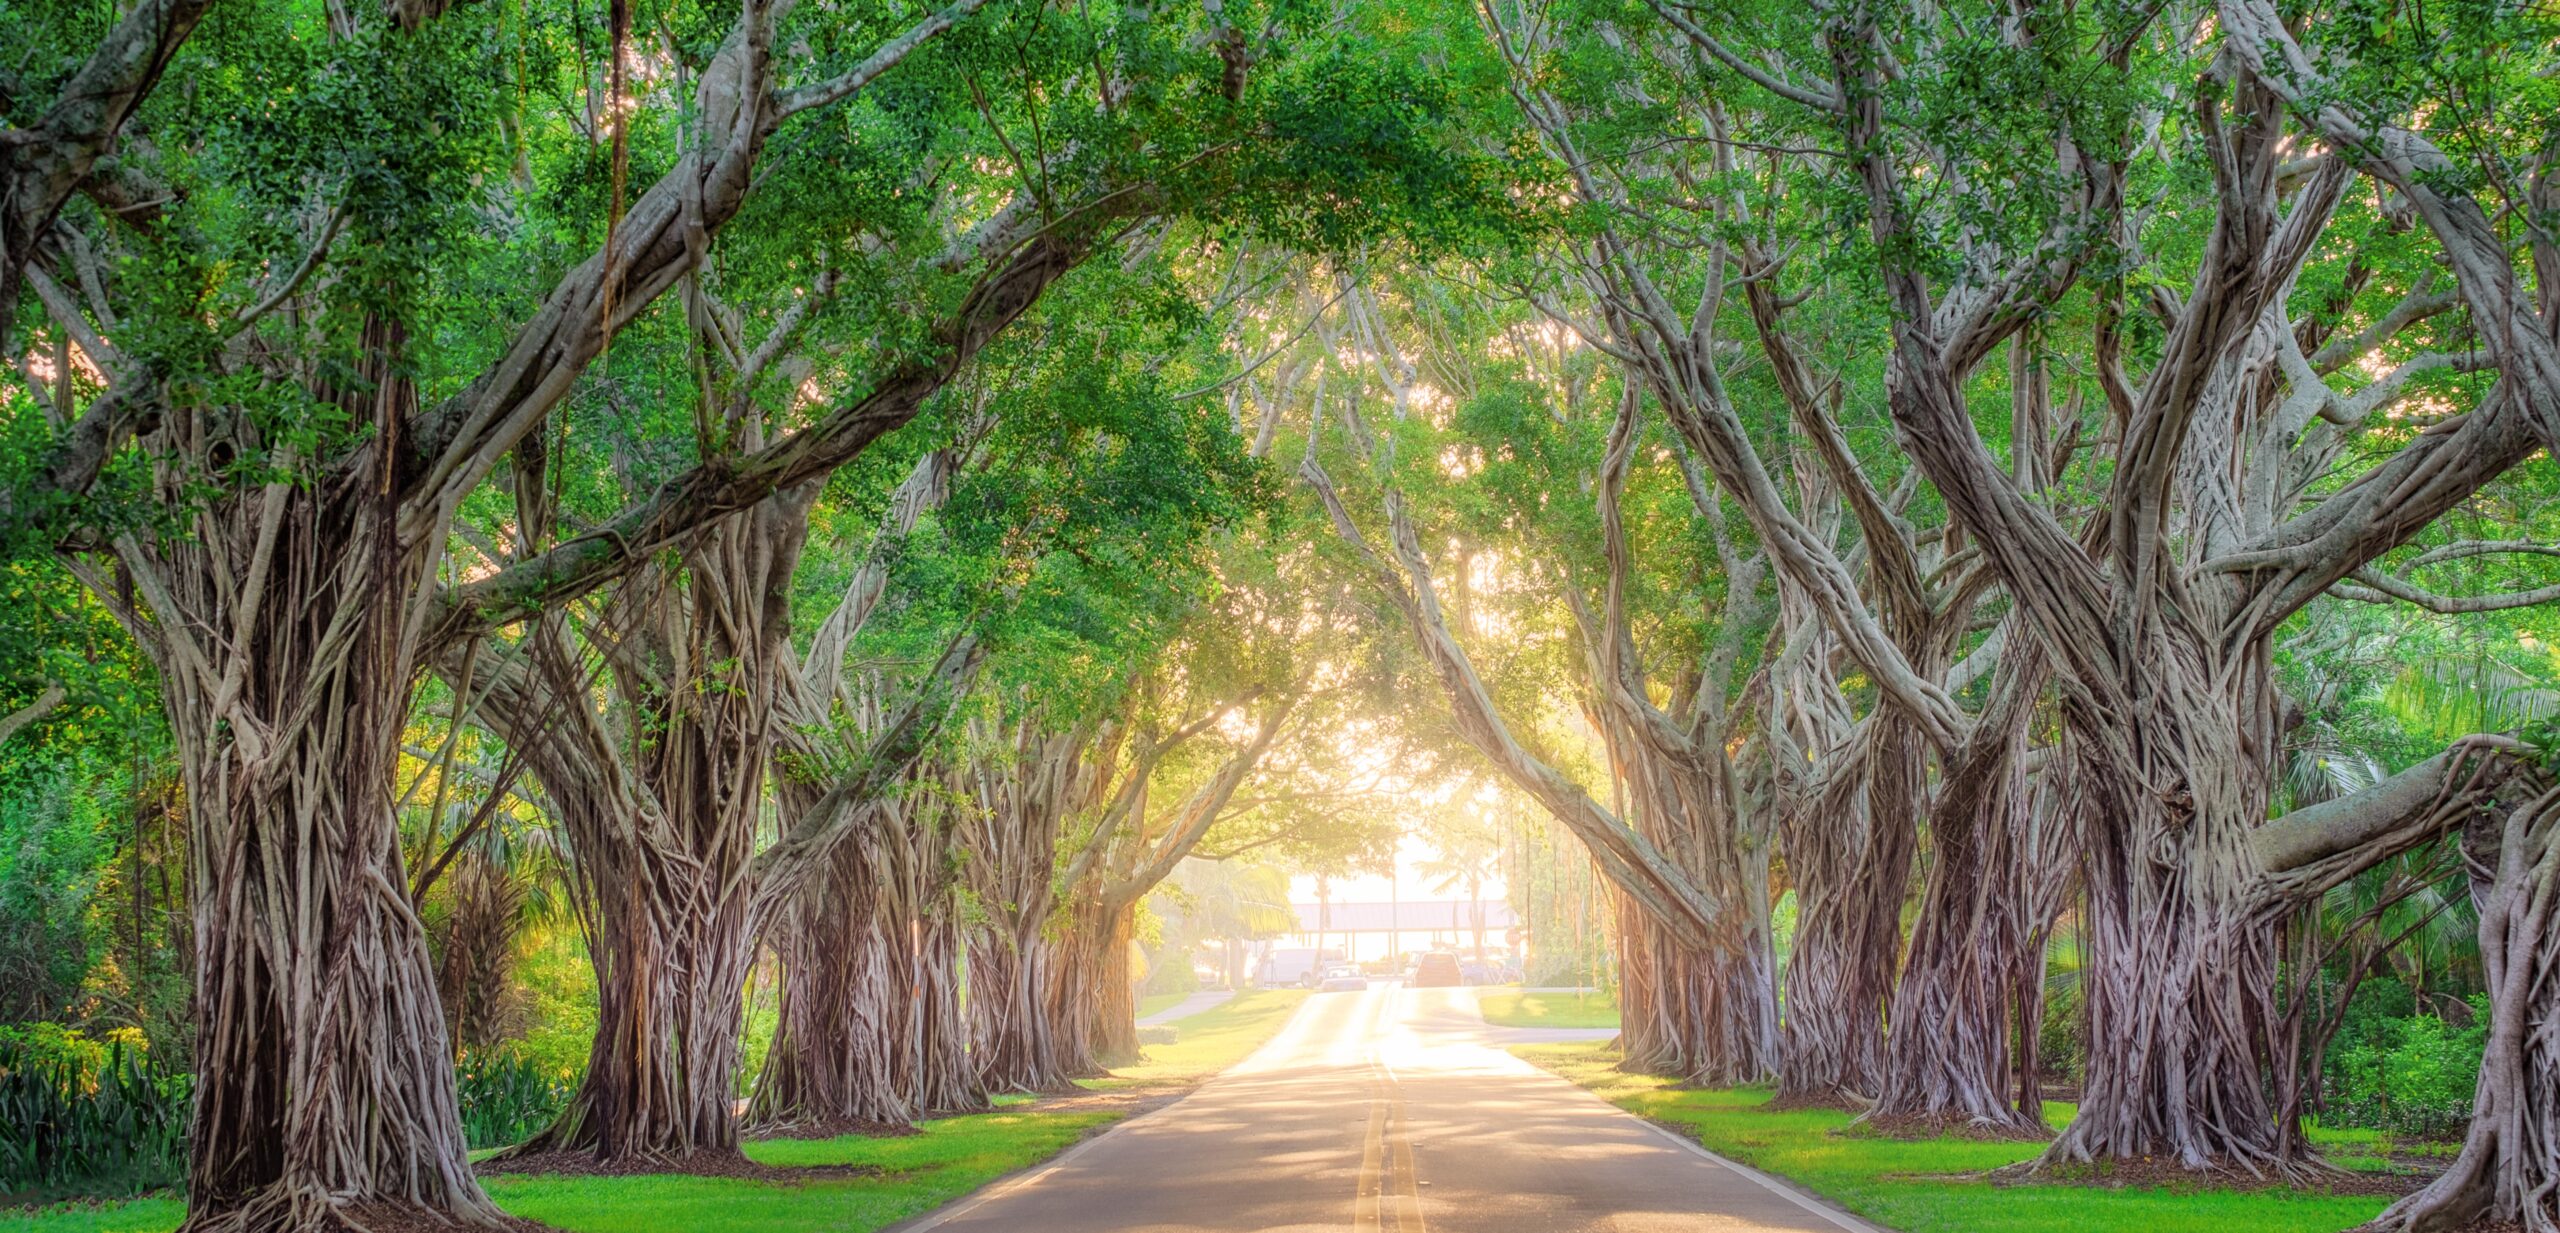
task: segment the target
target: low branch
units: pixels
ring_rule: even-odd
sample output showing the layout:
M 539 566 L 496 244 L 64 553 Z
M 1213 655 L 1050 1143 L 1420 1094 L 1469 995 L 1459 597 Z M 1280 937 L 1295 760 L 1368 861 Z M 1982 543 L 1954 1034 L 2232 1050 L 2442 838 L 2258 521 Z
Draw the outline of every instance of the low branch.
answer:
M 959 0 L 913 27 L 877 50 L 854 70 L 823 83 L 784 93 L 779 100 L 778 113 L 782 118 L 842 100 L 868 85 L 919 47 L 984 6 L 985 0 Z
M 60 683 L 48 683 L 40 695 L 27 706 L 0 718 L 0 744 L 4 744 L 18 732 L 41 719 L 65 701 L 69 695 Z
M 2519 777 L 2540 778 L 2532 766 L 2537 752 L 2509 736 L 2479 735 L 2462 740 L 2443 752 L 2360 792 L 2294 810 L 2258 828 L 2247 838 L 2263 898 L 2271 905 L 2296 904 L 2347 881 L 2363 871 L 2444 834 L 2482 810 L 2497 807 L 2500 793 Z
M 935 331 L 938 345 L 890 370 L 864 397 L 834 409 L 810 427 L 742 458 L 713 458 L 661 486 L 655 494 L 609 523 L 443 596 L 429 639 L 437 645 L 496 629 L 591 590 L 648 560 L 652 554 L 723 515 L 745 509 L 778 492 L 821 477 L 855 458 L 880 438 L 910 421 L 985 345 L 1033 304 L 1050 284 L 1080 263 L 1090 249 L 1090 235 L 1054 234 L 1035 240 L 985 281 Z
M 2473 596 L 2444 594 L 2416 586 L 2404 579 L 2387 574 L 2368 566 L 2353 571 L 2351 576 L 2364 586 L 2339 585 L 2332 588 L 2332 593 L 2361 602 L 2374 603 L 2407 602 L 2439 614 L 2452 615 L 2511 610 L 2560 600 L 2560 584 L 2527 590 Z

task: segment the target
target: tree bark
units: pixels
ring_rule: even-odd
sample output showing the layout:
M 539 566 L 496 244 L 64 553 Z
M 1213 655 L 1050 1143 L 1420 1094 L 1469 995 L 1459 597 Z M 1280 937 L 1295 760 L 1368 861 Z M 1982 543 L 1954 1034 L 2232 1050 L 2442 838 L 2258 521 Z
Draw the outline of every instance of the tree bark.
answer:
M 1755 948 L 1743 938 L 1733 948 L 1708 951 L 1682 943 L 1620 897 L 1617 909 L 1620 972 L 1621 1032 L 1617 1042 L 1624 1070 L 1673 1076 L 1704 1086 L 1728 1087 L 1767 1081 L 1776 1064 L 1772 958 L 1765 944 Z
M 2043 948 L 2066 886 L 2076 808 L 2052 787 L 2058 768 L 2031 780 L 2027 768 L 2027 721 L 2043 678 L 2032 648 L 2012 646 L 1977 730 L 1931 804 L 1929 871 L 1894 1000 L 1880 1089 L 1866 1122 L 1894 1133 L 1935 1134 L 1954 1128 L 1970 1134 L 2042 1140 L 2048 1137 L 2036 1074 L 2035 1041 L 2042 1020 Z
M 940 845 L 919 845 L 924 860 L 906 861 L 887 847 L 900 844 L 909 828 L 875 827 L 879 844 L 843 844 L 827 877 L 794 904 L 776 936 L 785 974 L 779 1024 L 748 1113 L 748 1127 L 759 1133 L 839 1133 L 843 1130 L 906 1126 L 925 1114 L 983 1109 L 988 1105 L 968 1053 L 969 1037 L 960 997 L 961 931 L 953 917 L 949 885 L 934 882 L 945 853 Z
M 397 478 L 367 473 L 305 486 L 282 482 L 217 503 L 196 518 L 193 535 L 148 545 L 132 536 L 118 542 L 122 585 L 81 563 L 82 575 L 155 659 L 184 772 L 195 887 L 198 1077 L 190 1136 L 188 1233 L 338 1228 L 358 1209 L 389 1208 L 482 1228 L 505 1222 L 474 1180 L 459 1119 L 451 1053 L 425 934 L 410 905 L 391 792 L 414 668 L 400 600 L 414 593 L 429 554 L 396 538 Z M 366 389 L 336 396 L 365 422 L 397 425 L 415 396 L 385 368 Z M 397 351 L 397 331 L 374 325 L 377 355 Z M 119 597 L 140 592 L 148 615 Z
M 1916 731 L 1880 714 L 1869 718 L 1813 800 L 1793 811 L 1784 833 L 1788 872 L 1798 892 L 1798 927 L 1787 970 L 1778 1090 L 1772 1102 L 1782 1107 L 1866 1108 L 1876 1095 L 1885 1050 L 1884 1007 L 1891 998 L 1901 937 L 1900 918 L 1916 850 L 1916 819 L 1923 755 Z
M 679 577 L 650 570 L 620 585 L 599 623 L 624 735 L 609 735 L 589 706 L 580 667 L 554 625 L 528 639 L 556 707 L 516 698 L 500 703 L 510 742 L 523 749 L 571 835 L 575 896 L 598 981 L 598 1029 L 579 1091 L 556 1124 L 509 1151 L 509 1156 L 588 1150 L 602 1162 L 680 1165 L 695 1153 L 735 1153 L 742 995 L 754 948 L 755 851 L 773 742 L 774 702 L 788 668 L 789 582 L 806 535 L 808 491 L 778 497 L 704 532 L 684 553 Z
M 1131 956 L 1135 941 L 1136 901 L 1101 904 L 1079 914 L 1074 929 L 1078 949 L 1084 952 L 1073 979 L 1088 1000 L 1084 1032 L 1093 1060 L 1101 1067 L 1132 1065 L 1141 1060 L 1136 1024 L 1138 1000 Z
M 2560 1073 L 2560 931 L 2554 928 L 2554 909 L 2560 905 L 2560 792 L 2547 792 L 2505 815 L 2478 814 L 2465 829 L 2463 843 L 2479 915 L 2478 936 L 2491 999 L 2489 1031 L 2471 1121 L 2461 1152 L 2448 1169 L 2424 1189 L 2397 1202 L 2365 1228 L 2380 1233 L 2436 1233 L 2502 1221 L 2531 1233 L 2560 1231 Z
M 1074 1078 L 1094 1070 L 1078 1042 L 1065 1034 L 1074 1025 L 1054 1017 L 1059 948 L 1037 936 L 985 929 L 970 938 L 970 1005 L 972 1050 L 979 1060 L 978 1083 L 991 1093 L 1051 1093 L 1075 1091 Z

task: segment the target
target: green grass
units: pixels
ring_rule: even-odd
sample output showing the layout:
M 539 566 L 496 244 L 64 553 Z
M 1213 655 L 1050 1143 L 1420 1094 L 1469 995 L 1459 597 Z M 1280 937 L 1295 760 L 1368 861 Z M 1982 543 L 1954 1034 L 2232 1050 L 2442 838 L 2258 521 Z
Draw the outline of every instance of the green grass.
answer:
M 1531 1028 L 1617 1028 L 1620 1024 L 1620 1013 L 1613 1000 L 1604 993 L 1541 993 L 1512 991 L 1482 993 L 1479 1002 L 1486 1022 L 1497 1026 Z
M 1137 1018 L 1143 1020 L 1149 1016 L 1166 1010 L 1178 1004 L 1190 995 L 1186 993 L 1161 993 L 1144 995 L 1139 1000 L 1137 1008 Z
M 864 1164 L 883 1170 L 879 1175 L 780 1185 L 737 1179 L 661 1176 L 618 1178 L 496 1177 L 486 1182 L 490 1195 L 508 1212 L 577 1233 L 647 1233 L 674 1228 L 689 1233 L 865 1233 L 944 1205 L 1006 1174 L 1034 1165 L 1125 1115 L 1120 1112 L 1044 1112 L 1021 1108 L 1030 1098 L 1007 1098 L 995 1112 L 928 1121 L 911 1137 L 753 1142 L 744 1147 L 750 1158 L 780 1166 Z M 1240 1060 L 1276 1033 L 1307 995 L 1301 990 L 1251 992 L 1201 1014 L 1176 1021 L 1181 1043 L 1147 1048 L 1144 1062 L 1088 1087 L 1177 1086 L 1205 1078 Z M 184 1206 L 176 1199 L 156 1199 L 0 1213 L 0 1233 L 167 1233 L 183 1219 Z
M 1178 1036 L 1175 1044 L 1145 1046 L 1138 1065 L 1115 1068 L 1111 1078 L 1085 1084 L 1102 1090 L 1204 1079 L 1242 1060 L 1278 1032 L 1309 994 L 1302 990 L 1268 989 L 1248 991 L 1204 1012 L 1173 1021 Z
M 925 1122 L 914 1137 L 755 1142 L 744 1147 L 750 1158 L 776 1165 L 862 1164 L 878 1167 L 884 1174 L 779 1185 L 747 1180 L 680 1176 L 593 1178 L 500 1176 L 486 1180 L 487 1189 L 503 1210 L 575 1233 L 647 1233 L 674 1228 L 693 1233 L 865 1233 L 943 1205 L 1008 1173 L 1036 1164 L 1121 1116 L 1112 1112 L 1050 1113 L 1000 1111 Z M 183 1204 L 173 1199 L 0 1216 L 0 1233 L 166 1233 L 184 1217 Z
M 995 1113 L 929 1121 L 911 1138 L 754 1142 L 745 1148 L 753 1159 L 776 1165 L 862 1164 L 884 1169 L 883 1176 L 837 1179 L 785 1186 L 742 1180 L 665 1176 L 625 1178 L 499 1178 L 489 1181 L 490 1194 L 509 1212 L 577 1233 L 645 1233 L 676 1228 L 692 1233 L 864 1233 L 933 1209 L 1005 1175 L 1046 1159 L 1121 1115 L 1114 1113 Z
M 184 1203 L 175 1199 L 144 1199 L 91 1205 L 67 1204 L 29 1211 L 22 1210 L 0 1213 L 0 1233 L 164 1233 L 175 1228 L 184 1217 Z
M 1946 1138 L 1912 1141 L 1829 1133 L 1848 1124 L 1849 1114 L 1830 1111 L 1766 1112 L 1768 1090 L 1683 1090 L 1670 1080 L 1615 1071 L 1613 1053 L 1603 1044 L 1523 1046 L 1514 1052 L 1599 1094 L 1622 1108 L 1685 1132 L 1712 1151 L 1792 1180 L 1881 1225 L 1907 1233 L 2181 1233 L 2332 1233 L 2370 1220 L 2385 1204 L 2378 1198 L 2186 1188 L 2104 1188 L 2063 1185 L 1998 1186 L 1944 1175 L 1975 1173 L 2028 1158 L 2037 1145 Z M 2062 1125 L 2074 1111 L 2068 1104 L 2048 1103 L 2047 1119 Z

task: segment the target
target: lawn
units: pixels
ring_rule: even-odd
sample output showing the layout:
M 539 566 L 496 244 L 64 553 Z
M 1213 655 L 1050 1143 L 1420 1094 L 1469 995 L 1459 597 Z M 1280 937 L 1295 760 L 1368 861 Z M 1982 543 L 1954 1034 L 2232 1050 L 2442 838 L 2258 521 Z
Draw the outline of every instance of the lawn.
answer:
M 1158 1013 L 1178 1004 L 1190 995 L 1178 993 L 1160 993 L 1143 995 L 1139 1000 L 1137 1008 L 1137 1018 L 1143 1020 L 1149 1016 Z
M 1140 1064 L 1116 1068 L 1111 1078 L 1086 1082 L 1086 1086 L 1104 1090 L 1198 1081 L 1236 1064 L 1278 1032 L 1309 994 L 1305 990 L 1265 989 L 1248 991 L 1202 1013 L 1173 1021 L 1177 1034 L 1176 1043 L 1144 1046 Z
M 865 1233 L 944 1205 L 1006 1174 L 1037 1164 L 1125 1114 L 1117 1111 L 1049 1112 L 1008 1107 L 991 1112 L 924 1122 L 915 1137 L 750 1142 L 744 1149 L 755 1160 L 778 1165 L 858 1164 L 878 1167 L 881 1175 L 781 1185 L 734 1179 L 663 1176 L 620 1178 L 498 1177 L 487 1182 L 490 1195 L 507 1211 L 575 1233 L 646 1233 L 677 1228 L 689 1233 Z M 1105 1089 L 1188 1085 L 1234 1064 L 1276 1033 L 1306 995 L 1301 990 L 1249 993 L 1203 1014 L 1176 1021 L 1181 1043 L 1147 1047 L 1143 1063 L 1086 1085 Z M 182 1202 L 163 1198 L 33 1211 L 0 1212 L 0 1233 L 168 1233 L 185 1215 Z
M 2131 1233 L 2332 1233 L 2367 1221 L 2382 1209 L 2381 1198 L 2183 1188 L 2108 1189 L 2063 1185 L 2002 1185 L 1947 1177 L 1995 1168 L 2033 1155 L 2036 1145 L 1943 1138 L 1917 1142 L 1831 1133 L 1850 1122 L 1849 1114 L 1831 1111 L 1766 1112 L 1768 1090 L 1683 1090 L 1669 1080 L 1619 1072 L 1606 1044 L 1524 1046 L 1514 1051 L 1633 1112 L 1686 1133 L 1712 1151 L 1794 1181 L 1868 1219 L 1903 1233 Z M 2072 1114 L 2072 1106 L 2052 1103 L 2046 1113 L 2058 1126 Z M 2347 1154 L 2359 1146 L 2349 1135 L 2336 1136 L 2332 1150 Z
M 1531 1028 L 1617 1028 L 1620 1023 L 1619 1011 L 1610 995 L 1594 991 L 1587 993 L 1489 991 L 1480 995 L 1479 1004 L 1486 1022 L 1497 1026 Z

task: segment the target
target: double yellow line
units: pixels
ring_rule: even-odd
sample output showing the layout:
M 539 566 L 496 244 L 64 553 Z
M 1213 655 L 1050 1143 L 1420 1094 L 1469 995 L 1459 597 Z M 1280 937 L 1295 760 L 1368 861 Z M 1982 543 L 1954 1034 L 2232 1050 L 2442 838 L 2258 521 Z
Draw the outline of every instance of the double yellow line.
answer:
M 1370 1112 L 1356 1194 L 1354 1228 L 1359 1233 L 1383 1233 L 1391 1211 L 1397 1233 L 1425 1233 L 1418 1192 L 1418 1177 L 1406 1123 L 1406 1102 L 1397 1076 L 1372 1053 L 1368 1056 Z

